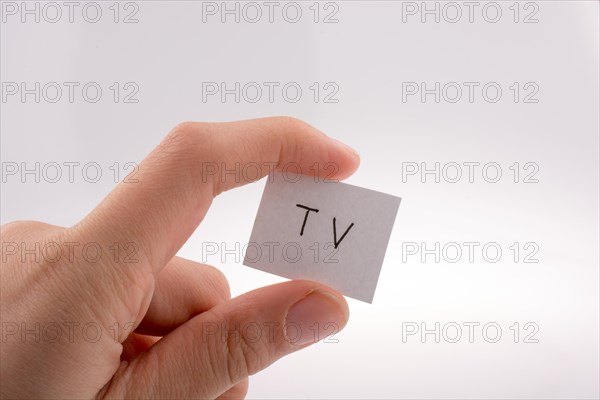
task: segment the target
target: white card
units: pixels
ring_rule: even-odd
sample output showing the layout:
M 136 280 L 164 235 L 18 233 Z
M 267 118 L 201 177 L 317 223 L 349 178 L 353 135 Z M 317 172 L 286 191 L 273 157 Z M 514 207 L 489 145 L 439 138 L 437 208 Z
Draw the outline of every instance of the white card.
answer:
M 343 183 L 320 180 L 316 182 L 314 176 L 295 176 L 291 179 L 280 173 L 273 173 L 268 178 L 244 259 L 244 265 L 291 279 L 303 279 L 319 281 L 336 289 L 347 296 L 370 303 L 372 302 L 386 250 L 401 198 Z

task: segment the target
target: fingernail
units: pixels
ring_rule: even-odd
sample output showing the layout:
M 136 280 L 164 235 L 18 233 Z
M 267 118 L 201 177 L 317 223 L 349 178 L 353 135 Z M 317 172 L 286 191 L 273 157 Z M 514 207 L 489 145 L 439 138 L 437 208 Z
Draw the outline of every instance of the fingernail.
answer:
M 337 143 L 339 145 L 344 148 L 358 158 L 360 158 L 360 156 L 358 152 L 354 149 L 346 144 L 336 139 L 330 137 L 330 139 Z
M 338 332 L 346 324 L 348 317 L 348 308 L 346 303 L 331 293 L 319 289 L 315 289 L 309 293 L 290 308 L 286 316 L 285 333 L 287 340 L 291 343 L 298 346 L 304 345 L 311 342 L 317 342 L 328 336 Z

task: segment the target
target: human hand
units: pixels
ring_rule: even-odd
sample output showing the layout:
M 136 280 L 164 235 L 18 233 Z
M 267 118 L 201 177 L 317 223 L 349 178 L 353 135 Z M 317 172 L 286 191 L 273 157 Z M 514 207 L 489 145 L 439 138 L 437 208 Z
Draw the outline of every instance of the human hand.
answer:
M 235 164 L 258 163 L 263 177 L 274 164 L 296 163 L 304 170 L 331 162 L 339 166 L 335 178 L 342 179 L 351 174 L 360 162 L 355 152 L 300 121 L 285 116 L 228 123 L 185 123 L 177 126 L 139 166 L 135 183 L 122 182 L 87 216 L 73 227 L 65 228 L 32 221 L 10 223 L 2 226 L 1 310 L 2 328 L 1 359 L 1 398 L 148 398 L 153 397 L 236 398 L 245 396 L 248 376 L 263 369 L 279 358 L 315 342 L 313 324 L 335 323 L 341 330 L 348 317 L 348 307 L 343 297 L 332 289 L 312 281 L 291 281 L 261 288 L 230 300 L 229 285 L 223 274 L 213 267 L 176 257 L 177 252 L 201 222 L 216 195 L 249 181 L 237 181 L 233 175 L 207 174 L 203 167 L 208 163 L 232 170 Z M 301 328 L 302 335 L 294 341 L 286 339 L 285 323 L 294 323 Z M 87 244 L 92 256 L 81 251 Z M 239 329 L 251 324 L 253 330 Z M 139 249 L 132 258 L 131 248 Z M 325 175 L 329 170 L 318 168 Z

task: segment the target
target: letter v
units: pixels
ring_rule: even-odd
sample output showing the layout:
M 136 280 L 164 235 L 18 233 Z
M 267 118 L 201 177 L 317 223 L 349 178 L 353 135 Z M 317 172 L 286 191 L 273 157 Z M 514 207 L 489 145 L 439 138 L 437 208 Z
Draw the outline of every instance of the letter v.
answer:
M 334 243 L 334 248 L 337 249 L 339 245 L 352 227 L 354 226 L 354 223 L 351 223 L 349 227 L 346 230 L 341 237 L 339 241 L 337 241 L 336 223 L 336 219 L 334 216 L 333 221 Z

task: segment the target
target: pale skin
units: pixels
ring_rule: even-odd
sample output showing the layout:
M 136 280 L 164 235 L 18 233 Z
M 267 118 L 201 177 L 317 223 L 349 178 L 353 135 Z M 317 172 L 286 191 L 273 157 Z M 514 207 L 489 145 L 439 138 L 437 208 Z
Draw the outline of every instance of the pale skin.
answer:
M 251 163 L 263 164 L 262 176 L 272 171 L 272 164 L 296 163 L 306 172 L 315 164 L 335 163 L 338 167 L 335 178 L 342 179 L 353 173 L 359 165 L 359 156 L 351 149 L 303 122 L 287 116 L 226 123 L 184 123 L 177 126 L 140 164 L 135 183 L 122 182 L 88 215 L 74 226 L 66 228 L 33 221 L 12 222 L 1 227 L 1 240 L 30 248 L 56 242 L 65 255 L 56 261 L 49 255 L 23 257 L 21 252 L 4 246 L 1 270 L 1 398 L 243 398 L 247 392 L 249 376 L 265 368 L 278 359 L 318 341 L 313 331 L 302 330 L 302 337 L 292 339 L 285 327 L 291 323 L 303 327 L 330 322 L 342 329 L 348 318 L 348 306 L 342 295 L 317 282 L 296 280 L 257 289 L 232 299 L 227 281 L 222 273 L 214 267 L 177 257 L 176 253 L 200 224 L 214 199 L 220 193 L 249 182 L 232 176 L 206 175 L 201 166 L 209 162 L 228 166 Z M 115 244 L 134 243 L 138 248 L 134 262 L 109 250 Z M 99 261 L 91 262 L 78 251 L 85 243 L 94 243 L 104 250 Z M 318 172 L 330 179 L 331 170 L 319 168 Z M 239 329 L 252 324 L 253 329 Z

